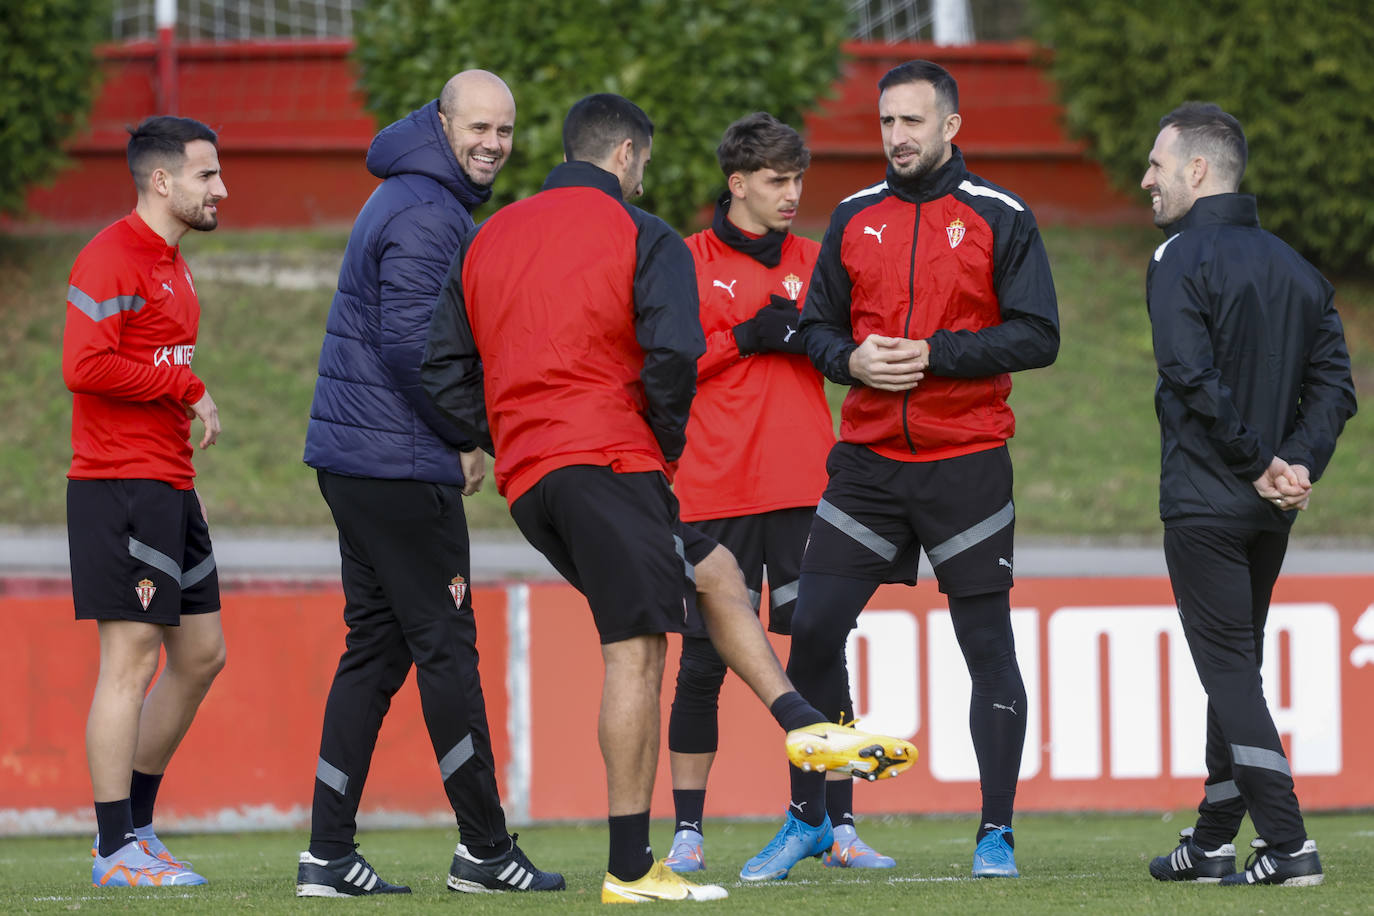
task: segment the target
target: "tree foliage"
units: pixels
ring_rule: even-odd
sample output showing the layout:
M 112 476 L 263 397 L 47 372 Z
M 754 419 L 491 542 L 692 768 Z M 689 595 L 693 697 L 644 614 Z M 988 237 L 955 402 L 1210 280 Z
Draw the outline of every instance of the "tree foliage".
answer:
M 646 175 L 644 197 L 634 202 L 685 231 L 725 184 L 713 153 L 727 124 L 746 113 L 765 109 L 800 130 L 802 113 L 822 99 L 840 72 L 840 42 L 848 35 L 846 0 L 692 0 L 529 0 L 507 9 L 477 0 L 376 0 L 357 14 L 357 58 L 369 107 L 386 124 L 434 98 L 450 75 L 475 66 L 498 73 L 510 85 L 518 103 L 514 153 L 495 184 L 497 204 L 536 193 L 549 170 L 562 160 L 561 122 L 571 104 L 588 93 L 613 92 L 626 96 L 645 110 L 655 124 L 653 158 Z
M 1129 0 L 1037 0 L 1038 39 L 1053 50 L 1052 72 L 1059 85 L 1071 130 L 1086 139 L 1113 179 L 1125 188 L 1137 188 L 1161 117 L 1184 100 L 1214 101 L 1240 120 L 1247 134 L 1251 159 L 1240 190 L 1257 195 L 1262 223 L 1328 271 L 1374 268 L 1374 171 L 1370 149 L 1374 134 L 1374 18 L 1361 0 L 1296 5 L 1286 0 L 1220 0 L 1207 4 L 1186 0 L 1156 0 L 1148 5 Z
M 98 70 L 93 51 L 95 43 L 107 36 L 109 25 L 109 0 L 5 0 L 0 9 L 0 101 L 0 212 L 16 212 L 22 207 L 26 190 L 33 184 L 49 177 L 63 161 L 59 145 L 82 124 L 92 102 Z

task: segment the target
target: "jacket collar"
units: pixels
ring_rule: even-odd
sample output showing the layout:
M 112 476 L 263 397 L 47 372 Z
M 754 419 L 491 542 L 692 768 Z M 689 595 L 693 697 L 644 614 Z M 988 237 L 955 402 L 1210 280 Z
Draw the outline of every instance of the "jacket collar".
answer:
M 541 190 L 549 190 L 570 187 L 587 187 L 600 190 L 623 202 L 623 196 L 619 179 L 613 174 L 589 162 L 577 160 L 558 164 L 547 176 Z
M 967 175 L 967 170 L 960 149 L 956 146 L 952 146 L 951 158 L 938 168 L 914 180 L 898 176 L 889 164 L 887 172 L 887 185 L 894 195 L 903 200 L 912 203 L 924 203 L 952 193 Z
M 1259 228 L 1259 222 L 1256 198 L 1252 195 L 1236 193 L 1225 193 L 1199 198 L 1185 214 L 1172 224 L 1162 227 L 1166 235 L 1172 236 L 1186 229 L 1219 224 L 1227 224 Z
M 775 230 L 770 230 L 761 236 L 755 237 L 745 233 L 728 219 L 728 212 L 732 196 L 728 188 L 718 200 L 713 219 L 712 228 L 716 236 L 729 247 L 751 257 L 770 269 L 776 267 L 781 261 L 782 247 L 789 233 Z
M 161 255 L 175 255 L 178 251 L 178 246 L 169 246 L 164 238 L 147 224 L 135 208 L 125 217 L 125 221 L 139 239 Z

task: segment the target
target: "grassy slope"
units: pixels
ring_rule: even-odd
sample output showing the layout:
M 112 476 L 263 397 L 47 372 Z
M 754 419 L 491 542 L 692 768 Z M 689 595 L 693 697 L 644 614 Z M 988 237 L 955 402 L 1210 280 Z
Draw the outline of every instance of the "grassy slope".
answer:
M 1018 416 L 1018 434 L 1012 445 L 1016 461 L 1019 528 L 1022 533 L 1062 536 L 1144 536 L 1156 533 L 1158 439 L 1152 407 L 1153 371 L 1143 293 L 1144 266 L 1158 236 L 1153 229 L 1047 229 L 1062 313 L 1063 345 L 1056 366 L 1017 376 L 1012 402 Z M 183 248 L 198 279 L 204 311 L 196 368 L 217 400 L 226 431 L 219 445 L 197 457 L 201 488 L 216 525 L 328 527 L 329 519 L 310 472 L 299 462 L 329 290 L 282 289 L 208 277 L 212 269 L 244 255 L 277 263 L 311 265 L 327 271 L 337 264 L 345 239 L 340 233 L 239 233 L 225 231 L 188 237 Z M 85 236 L 0 237 L 0 388 L 4 391 L 0 439 L 0 524 L 60 524 L 64 517 L 63 473 L 69 458 L 69 399 L 60 379 L 61 304 L 70 265 Z M 1374 427 L 1361 417 L 1352 423 L 1298 533 L 1374 538 Z M 1374 380 L 1374 281 L 1338 283 L 1360 390 L 1369 391 Z M 510 527 L 503 501 L 489 488 L 467 505 L 473 527 Z
M 738 867 L 769 839 L 775 823 L 714 821 L 707 828 L 707 870 L 700 879 L 726 885 L 730 899 L 710 904 L 708 910 L 773 914 L 916 912 L 927 914 L 1002 912 L 1032 915 L 1071 912 L 1117 914 L 1367 912 L 1374 895 L 1374 862 L 1367 816 L 1319 815 L 1307 817 L 1309 832 L 1318 842 L 1327 882 L 1319 888 L 1235 888 L 1154 882 L 1145 871 L 1149 857 L 1173 849 L 1177 827 L 1192 821 L 1187 813 L 1162 824 L 1160 815 L 1104 815 L 1022 816 L 1016 830 L 1021 879 L 975 881 L 967 877 L 973 850 L 971 819 L 865 818 L 860 831 L 875 847 L 899 859 L 893 871 L 842 871 L 808 861 L 797 865 L 788 881 L 745 886 L 737 877 Z M 212 882 L 205 888 L 96 890 L 90 884 L 87 838 L 6 839 L 0 849 L 0 909 L 22 913 L 136 909 L 145 913 L 247 910 L 264 913 L 292 913 L 333 907 L 308 905 L 292 897 L 296 854 L 307 840 L 303 833 L 215 834 L 168 838 L 177 854 L 189 858 Z M 362 851 L 388 880 L 412 885 L 412 896 L 355 900 L 347 909 L 405 915 L 458 906 L 463 913 L 544 912 L 602 912 L 598 894 L 605 863 L 605 825 L 535 826 L 524 830 L 521 843 L 538 866 L 563 871 L 570 888 L 556 895 L 456 896 L 442 884 L 456 837 L 453 830 L 362 831 Z M 671 825 L 657 821 L 652 836 L 659 855 L 665 853 Z

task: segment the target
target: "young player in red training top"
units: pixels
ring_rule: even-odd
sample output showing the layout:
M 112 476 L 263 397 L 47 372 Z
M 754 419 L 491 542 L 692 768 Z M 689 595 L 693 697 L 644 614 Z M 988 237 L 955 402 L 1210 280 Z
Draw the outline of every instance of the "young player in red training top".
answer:
M 790 233 L 810 155 L 797 131 L 762 111 L 740 119 L 728 127 L 716 152 L 729 189 L 718 200 L 712 227 L 686 239 L 694 258 L 707 352 L 698 362 L 698 393 L 693 402 L 686 445 L 675 482 L 683 519 L 730 549 L 741 566 L 756 613 L 759 609 L 765 566 L 769 582 L 769 631 L 788 634 L 802 556 L 816 503 L 826 483 L 825 460 L 836 439 L 820 373 L 808 362 L 798 329 L 800 308 L 820 247 L 817 242 Z M 679 873 L 704 869 L 703 822 L 706 785 L 718 744 L 717 705 L 726 667 L 704 632 L 685 633 L 668 733 L 676 815 L 674 843 L 666 863 Z M 857 839 L 852 812 L 853 783 L 849 775 L 831 774 L 825 803 L 835 829 L 826 866 L 888 868 L 896 864 Z

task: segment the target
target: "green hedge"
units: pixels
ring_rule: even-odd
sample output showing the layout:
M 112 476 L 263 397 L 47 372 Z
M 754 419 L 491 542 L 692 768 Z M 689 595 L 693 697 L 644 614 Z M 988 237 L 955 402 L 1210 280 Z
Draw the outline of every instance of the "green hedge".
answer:
M 514 90 L 518 109 L 513 156 L 495 184 L 497 205 L 536 193 L 548 171 L 561 160 L 561 122 L 570 104 L 593 92 L 616 92 L 639 104 L 656 124 L 653 159 L 646 176 L 645 197 L 635 202 L 683 230 L 693 227 L 698 213 L 725 186 L 713 153 L 724 129 L 734 118 L 764 109 L 800 129 L 802 112 L 816 105 L 839 75 L 841 42 L 848 33 L 845 0 L 531 0 L 506 8 L 484 0 L 376 0 L 358 13 L 355 34 L 362 81 L 370 109 L 386 124 L 435 97 L 448 77 L 462 69 L 480 67 L 500 74 Z
M 1374 268 L 1374 102 L 1374 17 L 1364 0 L 1296 4 L 1286 0 L 1157 0 L 1145 5 L 1132 0 L 1036 0 L 1037 38 L 1054 51 L 1051 67 L 1067 109 L 1069 127 L 1088 142 L 1113 179 L 1126 189 L 1137 189 L 1160 117 L 1186 99 L 1213 101 L 1239 118 L 1247 132 L 1251 158 L 1241 190 L 1258 196 L 1262 223 L 1328 271 Z
M 93 99 L 97 73 L 93 50 L 95 43 L 109 35 L 109 0 L 5 0 L 0 6 L 0 121 L 0 212 L 12 213 L 21 210 L 28 187 L 49 177 L 63 161 L 60 145 L 83 122 Z

